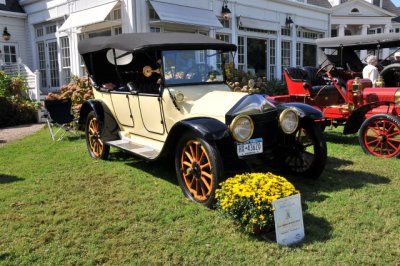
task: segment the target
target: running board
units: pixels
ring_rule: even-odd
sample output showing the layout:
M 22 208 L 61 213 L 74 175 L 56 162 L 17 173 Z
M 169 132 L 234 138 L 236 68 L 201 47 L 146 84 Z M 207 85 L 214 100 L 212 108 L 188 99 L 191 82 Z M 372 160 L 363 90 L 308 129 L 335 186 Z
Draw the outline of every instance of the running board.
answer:
M 109 141 L 105 143 L 107 144 L 116 147 L 146 158 L 147 159 L 155 159 L 160 153 L 160 151 L 156 150 L 153 148 L 149 146 L 145 146 L 137 143 L 132 142 L 127 139 L 122 139 L 120 140 Z

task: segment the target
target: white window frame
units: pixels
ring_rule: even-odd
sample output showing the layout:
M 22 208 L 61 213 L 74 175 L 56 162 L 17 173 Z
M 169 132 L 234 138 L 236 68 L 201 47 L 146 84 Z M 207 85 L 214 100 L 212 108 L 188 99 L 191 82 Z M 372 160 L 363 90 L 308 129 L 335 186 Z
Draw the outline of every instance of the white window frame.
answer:
M 18 62 L 19 52 L 19 48 L 17 43 L 0 43 L 0 59 L 2 63 L 2 64 L 9 65 L 17 64 Z M 15 51 L 15 53 L 11 53 L 9 52 L 6 54 L 5 49 L 6 45 L 8 47 L 14 47 Z M 8 55 L 9 55 L 9 59 L 10 60 L 6 61 L 6 55 Z M 15 56 L 15 60 L 16 61 L 12 60 Z

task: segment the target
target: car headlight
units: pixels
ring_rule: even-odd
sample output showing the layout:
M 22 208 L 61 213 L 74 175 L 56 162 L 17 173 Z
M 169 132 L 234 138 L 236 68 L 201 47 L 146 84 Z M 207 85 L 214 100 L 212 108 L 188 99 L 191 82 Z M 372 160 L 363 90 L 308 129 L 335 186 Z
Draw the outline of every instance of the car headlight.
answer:
M 254 129 L 254 125 L 252 119 L 247 115 L 240 115 L 236 117 L 235 117 L 231 123 L 230 126 L 230 130 L 234 139 L 239 142 L 245 142 L 250 139 L 253 133 Z
M 279 120 L 280 126 L 282 130 L 285 134 L 291 134 L 297 130 L 299 122 L 299 117 L 296 111 L 292 109 L 288 108 L 290 109 L 285 109 L 280 115 Z

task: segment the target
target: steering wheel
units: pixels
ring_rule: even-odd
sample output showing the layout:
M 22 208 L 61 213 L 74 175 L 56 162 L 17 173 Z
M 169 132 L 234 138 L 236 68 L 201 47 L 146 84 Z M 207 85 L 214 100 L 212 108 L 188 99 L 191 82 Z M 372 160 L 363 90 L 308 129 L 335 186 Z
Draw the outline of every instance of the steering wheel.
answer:
M 184 72 L 184 78 L 188 79 L 195 79 L 193 78 L 200 79 L 199 74 L 200 76 L 207 75 L 208 73 L 209 67 L 207 64 L 203 63 L 197 63 L 199 64 L 192 65 L 188 70 Z M 191 74 L 193 75 L 190 76 L 190 73 Z M 188 78 L 188 74 L 190 77 Z

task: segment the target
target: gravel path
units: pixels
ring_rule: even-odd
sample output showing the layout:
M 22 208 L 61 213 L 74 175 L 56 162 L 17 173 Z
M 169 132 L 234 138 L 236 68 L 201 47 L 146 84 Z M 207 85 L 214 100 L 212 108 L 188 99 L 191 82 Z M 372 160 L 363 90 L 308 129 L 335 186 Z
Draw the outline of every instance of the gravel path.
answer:
M 23 138 L 40 130 L 46 125 L 44 124 L 28 124 L 26 125 L 22 125 L 13 127 L 5 128 L 1 128 L 0 131 L 0 147 L 1 147 L 10 142 Z

